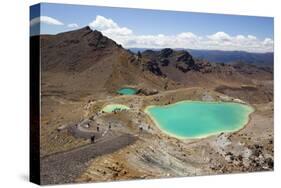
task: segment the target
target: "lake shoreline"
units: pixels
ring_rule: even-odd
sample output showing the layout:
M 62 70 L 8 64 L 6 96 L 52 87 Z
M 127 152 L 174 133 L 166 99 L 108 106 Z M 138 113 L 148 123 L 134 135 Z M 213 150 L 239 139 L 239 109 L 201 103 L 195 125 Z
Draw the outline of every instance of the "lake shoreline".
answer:
M 181 100 L 183 101 L 178 101 L 174 103 L 165 105 L 150 105 L 145 107 L 143 111 L 147 114 L 152 123 L 161 131 L 167 135 L 171 137 L 183 140 L 193 140 L 204 139 L 213 136 L 218 135 L 222 133 L 236 133 L 242 130 L 248 125 L 251 120 L 251 115 L 256 111 L 255 108 L 247 104 L 235 102 L 215 101 L 209 101 L 185 100 Z M 192 137 L 183 136 L 179 136 L 166 130 L 161 127 L 158 122 L 149 111 L 150 108 L 156 107 L 160 107 L 164 108 L 183 103 L 187 103 L 188 102 L 192 103 L 195 102 L 197 103 L 214 104 L 226 103 L 231 104 L 237 104 L 245 106 L 251 109 L 251 112 L 247 115 L 247 119 L 246 121 L 241 128 L 233 130 L 220 131 L 214 132 L 207 134 L 203 134 L 198 136 Z

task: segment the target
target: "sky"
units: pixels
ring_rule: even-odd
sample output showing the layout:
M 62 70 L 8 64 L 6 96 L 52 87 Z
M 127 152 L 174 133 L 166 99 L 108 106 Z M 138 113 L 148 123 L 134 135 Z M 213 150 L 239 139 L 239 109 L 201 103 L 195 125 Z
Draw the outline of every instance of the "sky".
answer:
M 39 6 L 33 6 L 30 10 L 30 28 L 31 35 L 39 34 L 55 34 L 72 30 L 78 29 L 82 27 L 89 26 L 94 30 L 99 30 L 106 36 L 114 40 L 126 48 L 183 48 L 196 49 L 219 50 L 233 50 L 255 52 L 273 52 L 274 43 L 273 39 L 274 35 L 273 18 L 267 17 L 243 16 L 185 12 L 121 8 L 116 8 L 96 6 L 53 4 L 44 3 Z

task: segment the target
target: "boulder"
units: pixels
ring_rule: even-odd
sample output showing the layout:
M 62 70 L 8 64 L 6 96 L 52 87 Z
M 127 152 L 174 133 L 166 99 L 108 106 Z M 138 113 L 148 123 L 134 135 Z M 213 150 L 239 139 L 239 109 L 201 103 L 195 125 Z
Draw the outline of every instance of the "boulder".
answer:
M 158 90 L 156 89 L 151 89 L 143 88 L 139 90 L 139 93 L 147 96 L 152 95 L 154 95 L 158 93 Z

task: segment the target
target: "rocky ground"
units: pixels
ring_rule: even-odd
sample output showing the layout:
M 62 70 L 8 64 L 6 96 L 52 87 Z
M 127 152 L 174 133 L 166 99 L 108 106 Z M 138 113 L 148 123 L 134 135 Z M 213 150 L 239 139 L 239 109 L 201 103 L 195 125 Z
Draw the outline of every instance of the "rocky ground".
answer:
M 95 144 L 89 144 L 66 152 L 62 152 L 54 155 L 47 156 L 42 158 L 41 163 L 41 170 L 42 184 L 53 184 L 70 183 L 78 176 L 83 172 L 87 166 L 87 164 L 91 159 L 96 157 L 100 155 L 103 155 L 107 153 L 111 153 L 134 142 L 136 138 L 131 135 L 125 134 L 120 135 L 110 135 L 110 139 L 105 138 L 95 142 Z
M 235 133 L 226 133 L 202 139 L 180 140 L 169 136 L 160 131 L 143 111 L 147 105 L 156 104 L 168 104 L 183 100 L 221 101 L 246 102 L 212 90 L 211 89 L 193 88 L 170 90 L 147 96 L 141 93 L 135 96 L 123 96 L 117 95 L 113 97 L 97 100 L 87 98 L 80 102 L 60 104 L 62 106 L 77 105 L 76 110 L 80 112 L 75 119 L 71 112 L 64 111 L 72 120 L 66 121 L 54 118 L 56 124 L 47 137 L 42 134 L 43 144 L 47 138 L 50 142 L 42 145 L 42 177 L 44 184 L 73 182 L 106 181 L 146 178 L 155 178 L 202 175 L 228 173 L 247 172 L 273 170 L 273 103 L 250 104 L 255 108 L 255 112 L 251 114 L 251 120 L 243 129 Z M 130 106 L 131 110 L 112 113 L 102 113 L 101 110 L 104 105 L 113 103 L 124 104 Z M 122 142 L 115 135 L 127 135 L 135 141 L 115 145 L 116 141 Z M 92 148 L 98 148 L 99 143 L 106 143 L 102 150 Z M 91 138 L 94 134 L 96 139 L 95 143 L 91 143 Z

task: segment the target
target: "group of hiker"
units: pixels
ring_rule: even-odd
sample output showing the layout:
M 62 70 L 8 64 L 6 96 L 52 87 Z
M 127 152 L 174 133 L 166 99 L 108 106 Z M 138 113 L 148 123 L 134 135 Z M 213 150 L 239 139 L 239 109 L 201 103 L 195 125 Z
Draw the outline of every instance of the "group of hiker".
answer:
M 91 139 L 91 143 L 94 143 L 95 141 L 95 137 L 96 139 L 95 135 L 92 135 L 90 139 Z M 98 133 L 100 131 L 100 127 L 98 125 L 96 129 Z M 108 129 L 110 130 L 111 129 L 111 125 L 109 122 Z

